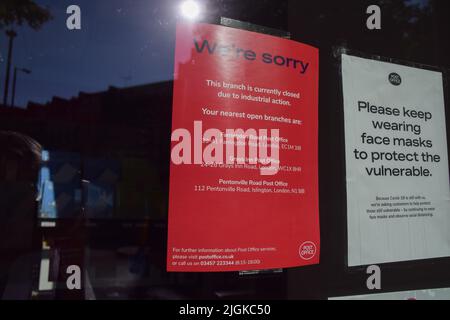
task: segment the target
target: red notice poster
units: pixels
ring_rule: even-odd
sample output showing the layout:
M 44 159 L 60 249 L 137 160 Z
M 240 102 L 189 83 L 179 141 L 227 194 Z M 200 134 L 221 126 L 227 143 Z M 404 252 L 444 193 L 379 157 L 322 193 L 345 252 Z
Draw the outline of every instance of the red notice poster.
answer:
M 313 47 L 286 39 L 221 26 L 204 24 L 178 24 L 176 38 L 175 72 L 172 125 L 167 270 L 177 272 L 209 272 L 255 270 L 294 267 L 319 263 L 318 162 L 318 50 Z

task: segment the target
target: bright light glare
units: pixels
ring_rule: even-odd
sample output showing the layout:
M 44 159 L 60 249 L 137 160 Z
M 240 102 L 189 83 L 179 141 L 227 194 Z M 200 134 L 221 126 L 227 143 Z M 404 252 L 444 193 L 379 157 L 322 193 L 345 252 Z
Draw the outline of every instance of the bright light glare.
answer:
M 191 0 L 185 0 L 181 5 L 181 12 L 184 17 L 191 20 L 194 20 L 198 18 L 200 14 L 200 8 L 199 4 L 195 1 Z

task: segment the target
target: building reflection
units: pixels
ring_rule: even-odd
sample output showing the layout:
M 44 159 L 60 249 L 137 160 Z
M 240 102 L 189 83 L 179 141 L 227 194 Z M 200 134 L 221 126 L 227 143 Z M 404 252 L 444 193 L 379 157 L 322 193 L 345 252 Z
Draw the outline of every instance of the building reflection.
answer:
M 54 98 L 47 104 L 29 103 L 26 109 L 0 107 L 0 125 L 3 129 L 25 133 L 40 142 L 44 147 L 42 168 L 40 173 L 38 214 L 41 236 L 48 256 L 57 254 L 61 271 L 71 264 L 85 264 L 90 283 L 97 293 L 106 298 L 127 298 L 139 291 L 140 295 L 156 298 L 161 294 L 176 297 L 176 293 L 167 289 L 167 285 L 178 283 L 177 277 L 165 274 L 166 226 L 168 195 L 172 81 L 126 88 L 110 88 L 106 91 L 95 93 L 82 93 L 71 99 Z M 155 285 L 164 286 L 164 291 L 155 290 Z M 68 298 L 64 293 L 59 293 L 59 297 Z M 57 274 L 49 277 L 59 279 Z M 52 285 L 46 289 L 55 289 Z

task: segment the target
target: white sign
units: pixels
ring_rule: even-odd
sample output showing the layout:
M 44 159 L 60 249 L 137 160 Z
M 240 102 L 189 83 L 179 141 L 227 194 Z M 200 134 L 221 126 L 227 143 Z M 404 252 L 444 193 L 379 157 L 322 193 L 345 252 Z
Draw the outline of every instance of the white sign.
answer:
M 349 296 L 339 297 L 332 297 L 328 300 L 389 300 L 450 300 L 450 288 L 444 288 L 442 289 L 433 289 L 419 290 L 407 291 L 384 293 L 364 295 Z
M 342 54 L 343 96 L 344 100 L 347 190 L 348 260 L 348 266 L 354 266 L 444 257 L 450 256 L 450 192 L 442 73 Z

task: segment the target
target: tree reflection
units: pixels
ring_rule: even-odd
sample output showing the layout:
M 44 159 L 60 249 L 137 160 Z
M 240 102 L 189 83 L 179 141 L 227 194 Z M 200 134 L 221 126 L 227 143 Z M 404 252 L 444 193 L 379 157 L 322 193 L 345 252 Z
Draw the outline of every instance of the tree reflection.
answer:
M 32 28 L 36 30 L 40 28 L 43 24 L 52 18 L 49 10 L 38 5 L 32 0 L 2 0 L 0 3 L 0 28 L 3 28 L 16 25 L 20 26 L 25 23 Z

